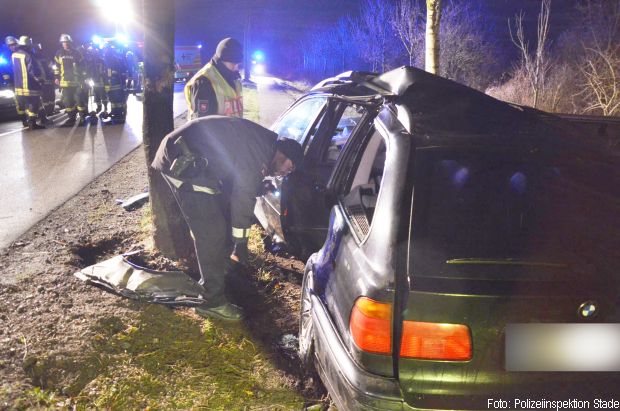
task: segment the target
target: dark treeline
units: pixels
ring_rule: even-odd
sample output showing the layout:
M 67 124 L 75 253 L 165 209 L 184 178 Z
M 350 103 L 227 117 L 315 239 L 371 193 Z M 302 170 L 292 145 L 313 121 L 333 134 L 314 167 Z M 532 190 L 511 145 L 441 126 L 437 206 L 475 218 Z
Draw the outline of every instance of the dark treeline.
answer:
M 549 34 L 553 20 L 549 19 L 554 6 L 552 0 L 541 0 L 538 16 L 515 15 L 501 24 L 490 20 L 486 2 L 443 0 L 440 26 L 440 75 L 458 81 L 502 99 L 556 112 L 610 115 L 620 115 L 620 0 L 578 0 L 568 26 L 551 41 Z M 358 14 L 342 18 L 328 27 L 310 31 L 299 43 L 299 57 L 295 59 L 295 64 L 304 77 L 313 81 L 352 69 L 382 72 L 405 64 L 424 68 L 425 1 L 419 0 L 364 0 Z M 517 59 L 507 59 L 506 47 L 512 47 Z M 513 44 L 500 44 L 497 39 L 509 35 Z

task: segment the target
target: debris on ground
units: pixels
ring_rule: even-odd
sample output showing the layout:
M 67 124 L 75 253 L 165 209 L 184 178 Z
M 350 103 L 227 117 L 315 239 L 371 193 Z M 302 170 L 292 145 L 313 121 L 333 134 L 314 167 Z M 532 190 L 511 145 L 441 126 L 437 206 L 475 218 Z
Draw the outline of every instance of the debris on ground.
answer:
M 127 211 L 131 211 L 139 208 L 145 204 L 149 201 L 149 192 L 145 192 L 140 194 L 132 196 L 126 200 L 118 199 L 116 200 L 118 204 Z
M 195 306 L 204 304 L 204 288 L 182 271 L 159 271 L 140 266 L 129 261 L 125 255 L 120 255 L 82 269 L 73 275 L 86 283 L 102 287 L 121 296 L 145 302 L 149 302 L 175 306 Z

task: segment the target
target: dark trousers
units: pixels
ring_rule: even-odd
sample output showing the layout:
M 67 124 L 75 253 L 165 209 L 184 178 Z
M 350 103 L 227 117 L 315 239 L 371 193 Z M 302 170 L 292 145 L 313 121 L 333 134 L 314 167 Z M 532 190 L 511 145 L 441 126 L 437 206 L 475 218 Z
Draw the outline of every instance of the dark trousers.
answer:
M 44 84 L 42 87 L 42 95 L 41 95 L 45 112 L 48 116 L 49 115 L 53 114 L 55 106 L 55 87 L 53 83 L 49 84 Z
M 97 104 L 98 111 L 100 108 L 103 104 L 103 108 L 107 111 L 108 100 L 107 95 L 103 86 L 95 86 L 93 89 L 94 102 Z
M 80 116 L 84 116 L 88 113 L 89 87 L 82 86 L 77 90 L 77 109 Z
M 206 293 L 205 297 L 206 305 L 212 307 L 221 305 L 227 302 L 225 294 L 225 280 L 229 262 L 230 249 L 228 239 L 228 233 L 230 229 L 226 216 L 226 205 L 222 194 L 214 195 L 190 190 L 191 186 L 184 185 L 178 188 L 166 180 L 170 187 L 193 237 L 196 255 L 198 262 L 201 278 L 200 283 L 205 289 Z
M 110 115 L 118 117 L 125 118 L 126 114 L 126 103 L 127 97 L 125 91 L 121 89 L 114 89 L 108 91 L 108 97 L 110 102 L 111 108 Z
M 62 101 L 65 107 L 65 111 L 70 117 L 75 119 L 76 115 L 77 96 L 78 88 L 77 86 L 73 86 L 69 87 L 62 87 Z

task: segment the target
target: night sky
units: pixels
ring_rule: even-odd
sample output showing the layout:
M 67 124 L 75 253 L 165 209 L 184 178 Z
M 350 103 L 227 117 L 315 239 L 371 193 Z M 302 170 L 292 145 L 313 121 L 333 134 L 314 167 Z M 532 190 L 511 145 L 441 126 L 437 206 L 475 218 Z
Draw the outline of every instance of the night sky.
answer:
M 203 58 L 210 57 L 218 41 L 223 37 L 232 36 L 242 40 L 244 28 L 249 16 L 250 26 L 250 44 L 252 49 L 263 49 L 270 57 L 278 56 L 278 50 L 297 47 L 299 40 L 312 29 L 326 28 L 344 15 L 357 15 L 361 0 L 315 0 L 311 1 L 295 0 L 176 0 L 176 45 L 204 44 Z M 105 18 L 94 0 L 0 0 L 1 9 L 0 20 L 0 36 L 27 34 L 43 44 L 51 55 L 58 47 L 58 36 L 65 32 L 71 34 L 76 42 L 88 41 L 94 33 L 109 37 L 115 31 L 115 23 Z M 509 40 L 506 20 L 522 9 L 526 12 L 526 23 L 531 33 L 535 28 L 535 19 L 540 6 L 540 0 L 482 0 L 483 8 L 488 11 L 489 23 L 497 27 L 498 40 L 507 53 L 517 54 Z M 551 22 L 552 38 L 568 26 L 574 5 L 574 0 L 553 0 Z M 141 0 L 125 0 L 133 4 L 138 23 L 126 29 L 133 38 L 142 36 L 139 27 Z

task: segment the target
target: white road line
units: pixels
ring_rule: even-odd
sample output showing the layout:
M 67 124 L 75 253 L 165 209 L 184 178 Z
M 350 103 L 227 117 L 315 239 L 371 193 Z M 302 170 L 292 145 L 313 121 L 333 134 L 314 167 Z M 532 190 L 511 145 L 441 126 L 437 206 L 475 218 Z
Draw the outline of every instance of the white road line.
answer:
M 12 134 L 17 132 L 21 132 L 29 128 L 27 127 L 21 127 L 23 128 L 13 130 L 0 134 L 0 138 L 1 137 Z M 58 119 L 64 115 L 64 113 L 58 113 L 54 115 L 49 117 L 47 117 L 53 121 L 54 121 Z

